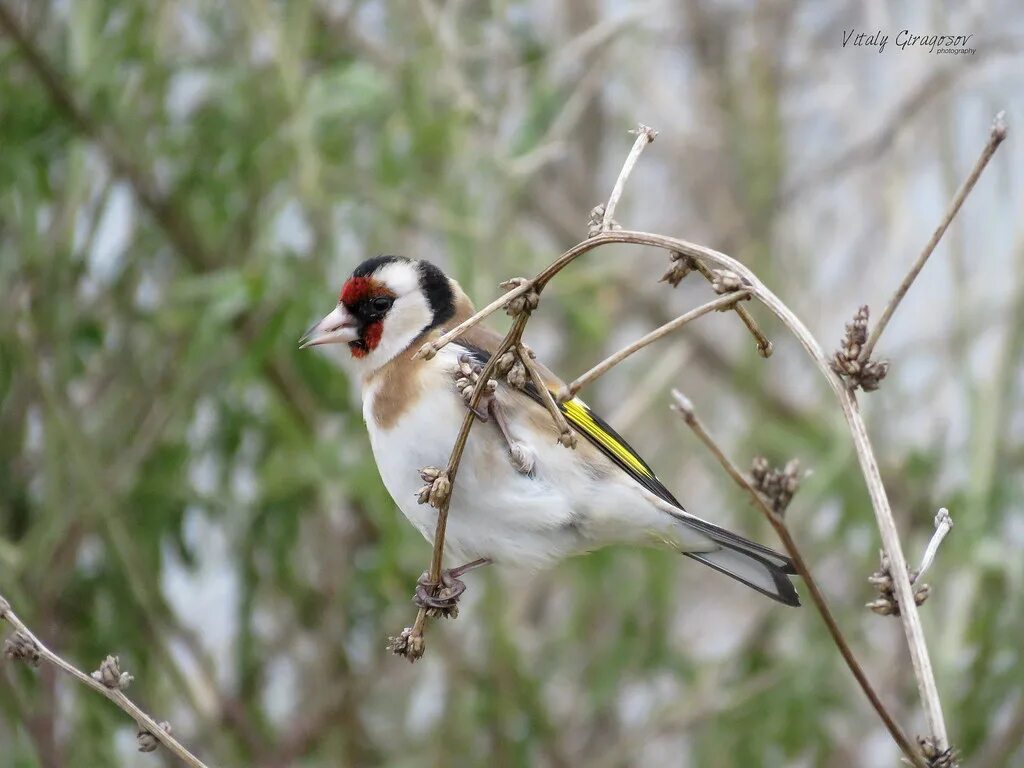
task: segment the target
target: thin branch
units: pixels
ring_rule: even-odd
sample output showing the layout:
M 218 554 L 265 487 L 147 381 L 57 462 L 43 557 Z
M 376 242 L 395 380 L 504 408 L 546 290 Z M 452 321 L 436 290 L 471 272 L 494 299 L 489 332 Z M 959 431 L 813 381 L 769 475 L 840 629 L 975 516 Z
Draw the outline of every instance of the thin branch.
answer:
M 763 358 L 769 358 L 772 354 L 774 348 L 772 343 L 763 332 L 747 309 L 740 304 L 736 304 L 733 308 L 754 338 L 758 352 Z M 703 261 L 694 258 L 693 263 L 698 272 L 711 284 L 716 277 Z
M 140 708 L 117 687 L 111 687 L 83 672 L 46 647 L 31 631 L 14 612 L 6 600 L 0 595 L 0 618 L 10 623 L 16 630 L 34 646 L 32 649 L 39 659 L 49 664 L 110 700 L 136 722 L 140 731 L 140 736 L 147 733 L 162 744 L 185 764 L 194 768 L 206 768 L 205 764 L 194 755 L 154 719 Z
M 436 340 L 423 344 L 414 355 L 414 359 L 431 359 L 443 348 L 470 329 L 481 322 L 492 314 L 506 306 L 512 300 L 532 290 L 533 286 L 531 281 L 523 281 L 522 283 L 495 300 L 452 329 L 445 333 Z
M 564 402 L 570 399 L 585 386 L 592 383 L 609 370 L 636 352 L 692 321 L 713 311 L 729 309 L 740 301 L 750 298 L 749 292 L 742 290 L 734 293 L 723 295 L 666 323 L 608 357 L 574 380 L 559 393 L 558 400 Z
M 945 537 L 954 525 L 951 516 L 946 508 L 941 508 L 936 515 L 935 520 L 935 531 L 926 549 L 916 575 L 915 580 L 916 582 L 932 564 L 940 546 Z
M 874 348 L 899 304 L 903 299 L 977 182 L 992 156 L 1006 137 L 1008 131 L 1003 112 L 999 112 L 993 121 L 988 142 L 982 151 L 971 172 L 958 190 L 943 219 L 892 297 L 872 330 L 859 358 L 863 362 L 869 360 Z
M 559 432 L 559 443 L 568 448 L 575 448 L 577 441 L 575 435 L 564 415 L 559 408 L 533 360 L 533 352 L 520 343 L 518 347 L 519 357 L 527 371 L 534 386 L 538 391 L 545 407 Z
M 608 200 L 604 207 L 599 231 L 609 231 L 613 226 L 613 216 L 624 189 L 625 184 L 643 151 L 657 136 L 657 131 L 643 124 L 639 124 L 636 130 L 637 138 L 621 169 Z
M 481 371 L 467 407 L 467 411 L 454 445 L 445 472 L 433 482 L 443 481 L 448 486 L 441 495 L 434 537 L 431 562 L 428 577 L 433 584 L 440 583 L 443 563 L 446 528 L 454 482 L 472 427 L 476 420 L 476 413 L 484 392 L 502 354 L 518 343 L 530 315 L 527 311 L 518 315 L 509 331 Z M 395 653 L 414 661 L 421 657 L 425 647 L 423 636 L 426 627 L 427 609 L 420 607 L 413 626 L 404 630 L 399 637 L 391 639 L 390 646 Z
M 673 390 L 674 408 L 713 455 L 738 486 L 748 494 L 756 506 L 776 532 L 806 585 L 813 601 L 841 655 L 866 696 L 903 753 L 912 763 L 920 768 L 927 768 L 926 763 L 891 716 L 871 684 L 838 625 L 799 548 L 789 531 L 783 517 L 772 509 L 761 494 L 752 486 L 749 480 L 725 454 L 697 417 L 690 400 L 678 390 Z

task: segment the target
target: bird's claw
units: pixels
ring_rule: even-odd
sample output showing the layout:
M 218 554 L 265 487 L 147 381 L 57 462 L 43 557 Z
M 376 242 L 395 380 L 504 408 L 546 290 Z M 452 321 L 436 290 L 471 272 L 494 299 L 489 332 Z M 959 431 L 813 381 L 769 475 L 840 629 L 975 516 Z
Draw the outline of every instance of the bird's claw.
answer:
M 415 604 L 428 611 L 428 615 L 435 615 L 447 618 L 456 618 L 458 614 L 458 601 L 466 589 L 465 583 L 454 575 L 450 569 L 446 569 L 441 572 L 439 582 L 432 581 L 428 572 L 424 572 L 418 580 L 413 600 Z

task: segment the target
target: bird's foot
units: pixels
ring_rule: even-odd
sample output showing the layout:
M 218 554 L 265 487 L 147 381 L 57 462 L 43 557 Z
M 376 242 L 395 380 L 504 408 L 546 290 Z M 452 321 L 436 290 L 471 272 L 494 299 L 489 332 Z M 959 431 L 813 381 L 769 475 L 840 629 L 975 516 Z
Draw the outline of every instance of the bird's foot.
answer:
M 461 355 L 455 381 L 456 386 L 466 405 L 472 409 L 477 418 L 483 421 L 489 421 L 489 405 L 493 400 L 494 393 L 497 387 L 497 381 L 491 378 L 485 383 L 483 391 L 474 408 L 472 404 L 475 391 L 479 383 L 483 367 L 474 361 L 467 355 Z
M 466 585 L 459 577 L 471 570 L 490 563 L 490 559 L 482 558 L 455 568 L 442 570 L 438 582 L 431 581 L 429 572 L 424 572 L 418 580 L 413 600 L 419 607 L 425 609 L 429 617 L 458 618 L 458 601 L 466 589 Z
M 500 405 L 496 399 L 492 399 L 488 405 L 490 414 L 506 442 L 509 450 L 510 460 L 514 469 L 522 475 L 532 475 L 534 470 L 536 458 L 534 451 L 525 444 L 517 440 L 512 436 L 508 422 Z

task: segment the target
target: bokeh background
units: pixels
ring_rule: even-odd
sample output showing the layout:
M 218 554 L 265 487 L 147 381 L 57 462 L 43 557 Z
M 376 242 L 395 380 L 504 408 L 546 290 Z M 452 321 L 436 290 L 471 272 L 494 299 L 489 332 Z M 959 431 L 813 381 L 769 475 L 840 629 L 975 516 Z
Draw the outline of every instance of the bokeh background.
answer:
M 928 3 L 670 2 L 209 0 L 2 0 L 31 50 L 0 34 L 0 590 L 48 644 L 88 671 L 112 651 L 137 678 L 130 693 L 213 766 L 891 766 L 899 757 L 838 657 L 813 609 L 786 610 L 676 555 L 632 550 L 605 550 L 541 574 L 474 572 L 457 622 L 430 626 L 427 656 L 415 667 L 387 653 L 384 640 L 412 621 L 411 589 L 430 552 L 382 489 L 362 423 L 358 395 L 339 357 L 296 349 L 298 335 L 332 306 L 345 275 L 368 254 L 401 253 L 436 260 L 482 305 L 508 276 L 532 274 L 586 234 L 588 210 L 607 196 L 639 120 L 661 130 L 631 178 L 617 217 L 625 225 L 703 242 L 746 261 L 832 349 L 859 304 L 880 308 L 927 239 L 986 139 L 993 114 L 1005 109 L 1012 132 L 897 315 L 878 351 L 894 362 L 882 390 L 862 398 L 910 561 L 918 561 L 940 505 L 950 508 L 956 524 L 928 578 L 934 593 L 921 609 L 953 742 L 977 768 L 1021 765 L 1024 724 L 1024 478 L 1024 246 L 1022 157 L 1024 12 L 1017 2 Z M 670 386 L 681 386 L 736 460 L 799 458 L 809 473 L 788 517 L 869 675 L 911 735 L 925 731 L 900 624 L 866 611 L 879 543 L 868 498 L 835 399 L 784 330 L 755 307 L 777 350 L 764 362 L 734 314 L 713 315 L 632 359 L 583 395 L 642 451 L 689 509 L 773 544 L 771 532 L 668 408 Z M 624 246 L 592 253 L 551 285 L 527 340 L 564 377 L 577 375 L 604 354 L 712 295 L 699 277 L 667 288 L 664 254 Z M 151 766 L 171 759 L 135 753 L 135 727 L 107 702 L 62 678 L 0 664 L 0 766 Z M 956 57 L 896 48 L 896 33 L 972 34 L 973 55 Z M 841 45 L 848 29 L 889 33 L 886 51 Z

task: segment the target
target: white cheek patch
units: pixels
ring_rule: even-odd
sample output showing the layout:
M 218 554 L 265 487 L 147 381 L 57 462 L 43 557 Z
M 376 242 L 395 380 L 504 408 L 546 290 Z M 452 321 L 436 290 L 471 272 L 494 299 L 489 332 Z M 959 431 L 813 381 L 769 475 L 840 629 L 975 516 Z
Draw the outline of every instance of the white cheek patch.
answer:
M 417 292 L 397 298 L 384 320 L 384 331 L 382 342 L 394 343 L 403 342 L 407 344 L 429 324 L 432 318 L 432 313 L 422 293 Z

